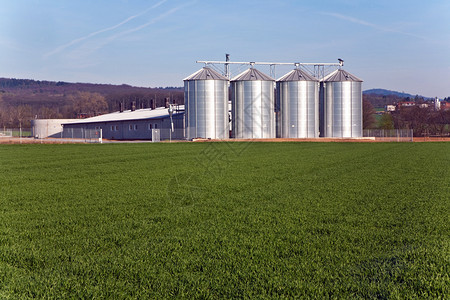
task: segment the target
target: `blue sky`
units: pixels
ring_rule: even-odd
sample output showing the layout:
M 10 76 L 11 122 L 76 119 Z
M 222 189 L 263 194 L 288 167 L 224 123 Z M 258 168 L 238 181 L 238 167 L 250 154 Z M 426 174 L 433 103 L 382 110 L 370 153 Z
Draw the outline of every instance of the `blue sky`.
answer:
M 345 69 L 364 80 L 363 89 L 383 88 L 428 96 L 450 97 L 450 0 L 409 1 L 397 0 L 304 0 L 250 1 L 174 0 L 0 0 L 0 77 L 26 78 L 40 80 L 121 84 L 150 87 L 169 86 L 182 86 L 184 78 L 203 66 L 195 60 L 224 60 L 225 53 L 231 53 L 231 61 L 312 62 L 337 62 L 337 57 L 345 60 Z M 276 78 L 286 73 L 291 67 L 276 68 Z M 233 72 L 244 70 L 245 66 L 235 66 Z M 268 74 L 268 69 L 260 68 Z

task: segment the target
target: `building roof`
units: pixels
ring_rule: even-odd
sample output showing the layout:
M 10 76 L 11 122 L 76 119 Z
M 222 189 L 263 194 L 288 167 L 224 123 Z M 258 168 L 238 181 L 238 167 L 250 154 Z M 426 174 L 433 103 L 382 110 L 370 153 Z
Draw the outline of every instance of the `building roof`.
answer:
M 277 80 L 278 81 L 283 81 L 281 82 L 288 81 L 318 81 L 318 79 L 302 70 L 298 69 L 294 69 L 288 73 Z
M 208 67 L 205 67 L 185 78 L 184 81 L 197 80 L 224 80 L 228 81 L 228 78 L 220 74 L 214 70 Z
M 363 80 L 353 75 L 342 69 L 339 69 L 335 71 L 326 76 L 322 81 L 327 82 L 337 82 L 348 81 L 359 82 L 363 82 Z
M 69 124 L 67 125 L 77 124 L 96 123 L 111 122 L 130 121 L 135 120 L 156 119 L 169 118 L 168 108 L 162 107 L 154 109 L 139 109 L 134 111 L 128 110 L 121 112 L 117 112 L 101 115 L 94 117 L 72 121 L 62 124 Z M 184 113 L 184 105 L 178 105 L 179 112 L 175 108 L 173 115 L 176 115 Z
M 262 81 L 275 81 L 274 79 L 258 70 L 253 68 L 250 68 L 245 71 L 234 77 L 231 81 L 257 81 L 255 80 Z

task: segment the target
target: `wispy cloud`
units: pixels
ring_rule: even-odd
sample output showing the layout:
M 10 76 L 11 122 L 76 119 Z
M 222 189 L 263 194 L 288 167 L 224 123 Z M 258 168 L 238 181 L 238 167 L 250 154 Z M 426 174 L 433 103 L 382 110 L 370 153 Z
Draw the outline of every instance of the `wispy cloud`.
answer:
M 187 3 L 171 9 L 163 13 L 144 24 L 140 25 L 136 27 L 119 33 L 108 38 L 108 43 L 118 38 L 132 33 L 143 29 L 165 18 L 179 10 L 191 4 L 192 3 Z
M 148 22 L 135 27 L 131 29 L 120 32 L 105 39 L 101 42 L 98 43 L 87 52 L 91 53 L 94 52 L 106 46 L 106 45 L 123 36 L 125 36 L 143 29 L 162 20 L 166 18 L 177 11 L 187 6 L 194 4 L 197 1 L 191 1 L 193 2 L 186 3 L 171 9 L 155 17 Z M 85 54 L 87 53 L 86 51 Z
M 338 13 L 326 12 L 321 12 L 321 14 L 326 15 L 340 19 L 353 23 L 361 25 L 375 29 L 381 31 L 394 33 L 413 37 L 421 39 L 426 40 L 426 38 L 422 36 L 407 32 L 406 32 L 392 28 L 386 27 L 376 24 L 368 22 L 364 20 L 358 19 L 350 16 L 344 15 Z
M 67 48 L 73 46 L 93 37 L 106 32 L 114 30 L 136 18 L 141 16 L 149 12 L 149 11 L 158 7 L 167 1 L 168 0 L 162 0 L 138 14 L 129 17 L 117 24 L 97 31 L 91 33 L 87 35 L 73 40 L 68 43 L 64 44 L 49 52 L 44 55 L 44 58 L 47 58 L 51 56 L 59 53 Z

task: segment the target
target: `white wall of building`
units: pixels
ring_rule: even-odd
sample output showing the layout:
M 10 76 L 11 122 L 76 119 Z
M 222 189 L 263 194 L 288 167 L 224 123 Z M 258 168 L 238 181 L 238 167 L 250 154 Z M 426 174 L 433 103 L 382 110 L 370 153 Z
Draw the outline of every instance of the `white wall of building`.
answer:
M 78 120 L 74 119 L 34 119 L 36 120 L 31 120 L 32 134 L 33 137 L 38 138 L 56 137 L 60 137 L 63 128 L 62 123 L 69 123 Z

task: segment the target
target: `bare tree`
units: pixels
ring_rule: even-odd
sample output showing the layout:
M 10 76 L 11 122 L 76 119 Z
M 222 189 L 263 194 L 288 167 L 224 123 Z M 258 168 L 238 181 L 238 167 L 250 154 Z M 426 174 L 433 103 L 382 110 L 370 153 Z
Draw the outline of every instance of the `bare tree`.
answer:
M 363 129 L 366 129 L 373 128 L 376 122 L 376 120 L 374 116 L 375 112 L 375 110 L 371 103 L 367 100 L 364 99 L 363 102 Z
M 57 112 L 57 110 L 52 108 L 46 107 L 41 107 L 40 109 L 39 107 L 38 114 L 39 118 L 48 119 L 55 119 L 62 118 L 63 116 L 62 114 Z
M 17 125 L 17 122 L 20 128 L 25 127 L 29 127 L 31 126 L 32 112 L 31 106 L 27 105 L 21 105 L 16 108 L 15 107 L 16 115 L 16 119 L 15 121 Z
M 2 128 L 6 126 L 6 122 L 5 107 L 3 101 L 1 93 L 0 95 L 0 124 Z
M 87 116 L 93 116 L 104 113 L 108 112 L 108 104 L 105 99 L 105 97 L 98 93 L 83 92 L 79 92 L 75 94 L 68 96 L 68 98 L 72 106 L 72 110 L 75 115 L 79 114 L 83 114 Z
M 380 121 L 379 122 L 379 127 L 380 129 L 384 129 L 389 130 L 394 129 L 394 124 L 392 116 L 390 113 L 384 113 L 381 117 Z

